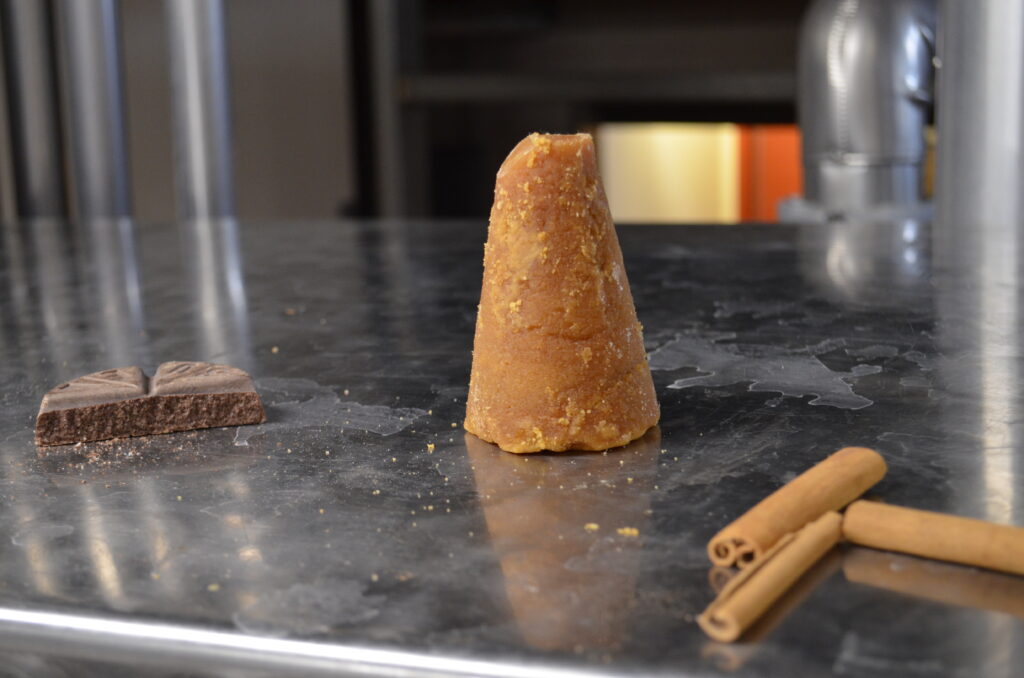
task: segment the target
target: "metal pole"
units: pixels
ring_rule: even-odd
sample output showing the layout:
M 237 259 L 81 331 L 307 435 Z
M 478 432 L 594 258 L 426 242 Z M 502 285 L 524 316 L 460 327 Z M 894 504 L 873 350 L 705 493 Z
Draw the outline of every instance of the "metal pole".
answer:
M 399 9 L 397 0 L 377 0 L 370 3 L 369 25 L 371 41 L 371 68 L 375 145 L 375 196 L 378 214 L 384 217 L 403 216 L 407 214 L 405 175 L 403 168 L 403 159 L 401 111 L 397 98 L 400 64 Z
M 78 216 L 86 219 L 129 216 L 131 208 L 118 22 L 117 0 L 60 0 L 57 6 L 60 20 L 68 97 L 67 108 L 70 115 L 70 148 L 73 164 Z
M 976 263 L 977 274 L 989 280 L 1000 274 L 1015 283 L 1024 272 L 1024 98 L 1024 3 L 1019 0 L 982 0 L 964 3 L 947 1 L 942 5 L 939 59 L 938 100 L 936 119 L 938 134 L 936 177 L 936 248 L 944 263 Z
M 52 19 L 48 3 L 44 0 L 0 0 L 0 15 L 3 25 L 3 44 L 11 136 L 17 213 L 21 217 L 64 217 L 67 210 L 63 172 L 56 73 L 53 55 Z
M 228 76 L 227 72 L 224 9 L 222 0 L 165 0 L 169 26 L 173 95 L 173 114 L 175 134 L 179 205 L 179 215 L 183 220 L 234 216 L 234 209 Z

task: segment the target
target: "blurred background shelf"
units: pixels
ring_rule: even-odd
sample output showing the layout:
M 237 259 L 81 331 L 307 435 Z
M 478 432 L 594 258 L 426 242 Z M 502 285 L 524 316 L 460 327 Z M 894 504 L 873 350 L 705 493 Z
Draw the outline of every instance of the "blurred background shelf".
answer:
M 724 0 L 710 4 L 656 1 L 512 0 L 498 4 L 453 0 L 224 0 L 227 89 L 230 95 L 234 204 L 240 219 L 299 219 L 350 216 L 485 216 L 489 208 L 495 170 L 510 148 L 530 131 L 596 132 L 607 123 L 677 122 L 794 125 L 797 35 L 808 0 Z M 169 25 L 164 3 L 151 0 L 109 0 L 116 12 L 123 65 L 124 127 L 132 217 L 143 223 L 169 222 L 176 217 Z M 4 218 L 15 217 L 9 166 L 0 166 L 0 194 Z M 62 119 L 64 155 L 53 162 L 70 167 L 68 155 L 76 148 L 69 119 Z M 56 11 L 49 40 L 57 56 L 65 46 Z M 74 177 L 67 171 L 67 212 L 76 216 Z M 27 0 L 49 6 L 52 0 Z
M 695 74 L 673 77 L 614 77 L 561 75 L 556 77 L 495 74 L 433 74 L 407 76 L 400 81 L 399 99 L 404 103 L 418 104 L 547 102 L 558 103 L 574 102 L 659 103 L 699 103 L 726 102 L 791 104 L 795 95 L 795 76 L 792 72 L 751 73 Z

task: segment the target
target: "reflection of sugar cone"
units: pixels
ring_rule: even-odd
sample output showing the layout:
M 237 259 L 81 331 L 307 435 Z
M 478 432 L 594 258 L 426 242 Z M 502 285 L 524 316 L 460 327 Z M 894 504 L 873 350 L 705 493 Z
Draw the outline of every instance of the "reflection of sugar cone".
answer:
M 570 460 L 560 456 L 518 457 L 502 454 L 494 447 L 469 434 L 465 438 L 493 549 L 499 557 L 509 603 L 526 644 L 544 650 L 612 649 L 623 641 L 634 599 L 638 562 L 657 465 L 660 431 L 656 428 L 614 455 L 583 455 Z
M 659 419 L 659 410 L 618 242 L 596 166 L 593 142 L 589 135 L 532 135 L 517 144 L 498 172 L 484 261 L 485 270 L 478 314 L 465 429 L 512 452 L 577 449 L 600 450 L 625 444 L 639 437 Z

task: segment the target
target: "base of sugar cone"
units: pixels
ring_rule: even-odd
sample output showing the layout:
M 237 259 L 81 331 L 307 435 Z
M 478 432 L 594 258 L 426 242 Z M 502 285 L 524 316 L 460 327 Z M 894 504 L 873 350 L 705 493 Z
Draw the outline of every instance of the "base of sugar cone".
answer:
M 645 436 L 657 423 L 647 427 L 635 434 L 631 434 L 605 444 L 572 443 L 562 446 L 544 447 L 518 441 L 501 440 L 483 433 L 479 433 L 472 428 L 468 420 L 464 424 L 464 429 L 471 434 L 484 441 L 495 445 L 504 451 L 515 454 L 528 454 L 544 452 L 571 452 L 604 451 L 625 446 Z

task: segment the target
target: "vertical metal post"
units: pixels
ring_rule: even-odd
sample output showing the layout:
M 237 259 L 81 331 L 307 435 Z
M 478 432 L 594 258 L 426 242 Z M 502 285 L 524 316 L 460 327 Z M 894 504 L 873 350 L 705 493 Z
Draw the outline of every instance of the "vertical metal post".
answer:
M 1024 3 L 1019 0 L 980 0 L 966 3 L 944 1 L 940 21 L 938 100 L 936 119 L 938 134 L 936 177 L 936 243 L 940 256 L 977 259 L 979 275 L 990 277 L 1000 272 L 1014 282 L 1024 273 L 1024 75 Z
M 397 0 L 376 0 L 369 3 L 370 17 L 372 90 L 374 119 L 375 163 L 375 198 L 379 215 L 385 217 L 403 216 L 407 213 L 405 173 L 403 167 L 401 111 L 397 99 L 400 64 L 399 19 L 399 9 Z
M 371 81 L 374 144 L 375 198 L 378 214 L 385 217 L 420 215 L 429 211 L 428 154 L 426 139 L 426 111 L 402 104 L 401 95 L 401 79 L 404 73 L 414 72 L 418 66 L 420 49 L 418 43 L 419 3 L 412 0 L 374 0 L 369 3 L 369 22 L 371 61 Z
M 57 7 L 60 21 L 70 134 L 69 143 L 78 216 L 85 219 L 129 216 L 131 207 L 117 7 L 116 0 L 59 0 Z
M 975 379 L 982 399 L 976 404 L 981 457 L 986 519 L 1012 523 L 1024 516 L 1024 493 L 1012 480 L 1021 460 L 1003 451 L 1021 446 L 1021 347 L 1024 343 L 1024 73 L 1024 0 L 980 0 L 964 3 L 947 0 L 941 5 L 937 123 L 936 219 L 934 227 L 934 249 L 939 270 L 951 272 L 939 290 L 946 348 L 966 370 L 957 376 L 957 388 Z M 977 363 L 965 359 L 976 355 Z
M 179 214 L 182 219 L 213 218 L 233 216 L 234 210 L 229 94 L 226 53 L 224 8 L 222 0 L 165 0 L 169 27 L 173 98 L 173 116 L 176 144 Z
M 3 44 L 11 136 L 17 213 L 22 217 L 64 217 L 67 210 L 59 119 L 59 105 L 53 49 L 52 18 L 47 0 L 0 0 L 0 18 L 3 24 Z

